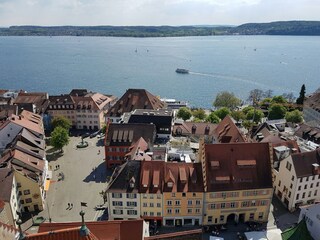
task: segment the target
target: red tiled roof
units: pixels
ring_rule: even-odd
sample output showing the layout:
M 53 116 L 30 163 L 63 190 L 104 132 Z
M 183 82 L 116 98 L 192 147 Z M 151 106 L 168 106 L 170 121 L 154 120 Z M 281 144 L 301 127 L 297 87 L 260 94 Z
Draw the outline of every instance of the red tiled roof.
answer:
M 89 231 L 88 235 L 82 236 L 80 232 L 80 227 L 74 227 L 72 228 L 68 228 L 56 230 L 51 230 L 47 232 L 44 232 L 26 235 L 27 236 L 23 239 L 30 240 L 79 240 L 99 240 L 99 238 L 98 238 Z
M 306 152 L 293 154 L 291 155 L 293 163 L 296 173 L 297 177 L 304 177 L 314 175 L 313 168 L 312 164 L 316 164 L 320 165 L 320 149 L 315 149 L 317 150 Z
M 206 184 L 208 187 L 208 192 L 212 192 L 225 190 L 226 191 L 248 189 L 272 188 L 270 155 L 268 143 L 230 143 L 228 144 L 209 144 L 205 145 L 205 160 L 207 177 L 206 175 Z M 215 163 L 211 164 L 213 160 Z
M 232 118 L 228 115 L 217 125 L 217 126 L 215 129 L 214 134 L 218 141 L 222 143 L 229 143 L 244 142 L 248 142 L 244 135 L 243 135 L 235 124 Z
M 124 95 L 116 102 L 114 106 L 110 108 L 107 114 L 108 117 L 120 117 L 123 113 L 128 112 L 130 112 L 136 109 L 154 109 L 154 110 L 163 108 L 166 106 L 164 102 L 160 101 L 161 100 L 147 91 L 148 90 L 142 89 L 128 89 Z
M 209 136 L 213 134 L 217 126 L 217 124 L 207 123 L 186 122 L 181 123 L 183 124 L 175 124 L 173 127 L 173 134 L 182 135 L 187 135 L 191 134 L 198 135 L 209 135 Z
M 137 220 L 124 220 L 112 221 L 90 222 L 86 222 L 86 226 L 95 237 L 100 240 L 116 240 L 114 239 L 123 240 L 141 240 L 143 236 L 143 222 L 142 218 Z M 39 233 L 43 232 L 47 232 L 54 231 L 61 229 L 72 228 L 81 226 L 81 222 L 71 222 L 69 223 L 46 223 L 40 224 Z M 70 240 L 74 240 L 67 238 L 61 238 L 58 240 L 63 240 L 65 239 Z
M 165 162 L 163 161 L 158 161 L 154 160 L 152 161 L 142 161 L 141 164 L 140 176 L 141 182 L 139 185 L 139 192 L 142 193 L 162 193 L 163 182 L 164 176 L 164 168 Z

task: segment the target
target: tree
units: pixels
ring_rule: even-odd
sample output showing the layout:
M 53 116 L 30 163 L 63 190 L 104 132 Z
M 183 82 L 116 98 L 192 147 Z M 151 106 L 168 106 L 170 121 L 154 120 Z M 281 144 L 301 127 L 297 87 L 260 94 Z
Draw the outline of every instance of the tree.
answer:
M 291 92 L 289 93 L 283 93 L 282 96 L 288 101 L 286 102 L 293 103 L 295 99 L 295 98 L 293 93 Z
M 302 105 L 303 105 L 305 99 L 305 95 L 306 91 L 305 84 L 303 84 L 301 88 L 299 96 L 296 101 L 297 104 Z
M 286 121 L 288 122 L 297 123 L 301 123 L 303 120 L 301 111 L 297 110 L 295 110 L 291 112 L 287 112 L 285 116 Z
M 218 123 L 220 122 L 220 118 L 214 113 L 216 112 L 212 112 L 207 116 L 206 121 L 213 123 Z
M 233 111 L 231 114 L 231 115 L 238 123 L 240 120 L 244 120 L 246 117 L 243 111 Z
M 223 91 L 223 92 L 218 93 L 213 103 L 213 106 L 217 108 L 226 107 L 232 110 L 234 109 L 241 104 L 241 100 L 236 97 L 232 92 Z
M 250 91 L 249 94 L 248 101 L 252 101 L 252 104 L 255 105 L 260 101 L 264 94 L 264 92 L 260 89 L 254 89 Z
M 268 98 L 272 98 L 273 94 L 273 91 L 269 89 L 270 90 L 268 90 L 263 93 L 263 97 Z
M 274 96 L 271 101 L 273 103 L 287 103 L 287 101 L 284 97 L 280 95 L 281 96 Z
M 185 121 L 191 118 L 192 114 L 191 110 L 189 108 L 185 107 L 181 107 L 178 112 L 177 115 L 178 118 L 182 118 Z
M 219 117 L 220 119 L 224 119 L 226 116 L 231 114 L 231 111 L 228 109 L 230 108 L 224 107 L 220 108 L 218 110 L 214 111 L 215 115 Z
M 53 127 L 53 129 L 54 129 L 59 126 L 67 130 L 69 130 L 71 128 L 72 124 L 70 120 L 65 117 L 61 116 L 56 116 L 58 117 L 54 117 L 51 123 Z
M 253 106 L 247 106 L 242 109 L 242 110 L 245 115 L 251 110 L 255 109 L 254 108 Z
M 286 109 L 283 105 L 276 103 L 272 105 L 271 106 L 269 109 L 268 118 L 269 120 L 278 119 L 283 119 L 285 116 L 287 110 Z
M 267 97 L 269 98 L 264 98 L 261 102 L 260 104 L 263 105 L 268 105 L 272 102 L 272 98 Z
M 55 148 L 61 150 L 59 151 L 63 152 L 63 147 L 69 143 L 69 139 L 68 130 L 60 126 L 57 126 L 53 131 L 51 134 L 50 144 Z
M 198 119 L 203 120 L 207 117 L 206 116 L 205 110 L 204 110 L 200 108 L 201 109 L 194 109 L 192 112 L 193 117 Z
M 250 130 L 253 126 L 254 123 L 253 122 L 248 120 L 244 120 L 242 123 L 243 127 L 247 129 L 248 130 Z
M 251 109 L 251 110 L 247 112 L 246 117 L 247 120 L 250 120 L 256 123 L 259 123 L 264 116 L 264 114 L 261 110 L 257 109 L 258 110 L 254 109 Z

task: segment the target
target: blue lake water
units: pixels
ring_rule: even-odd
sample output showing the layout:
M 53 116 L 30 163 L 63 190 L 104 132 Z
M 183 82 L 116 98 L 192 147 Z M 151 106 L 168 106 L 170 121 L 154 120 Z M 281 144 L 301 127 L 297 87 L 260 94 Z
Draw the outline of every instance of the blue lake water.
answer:
M 192 106 L 209 107 L 217 93 L 225 90 L 234 92 L 239 98 L 246 99 L 250 90 L 257 88 L 264 90 L 272 89 L 277 94 L 293 92 L 297 97 L 302 84 L 306 84 L 307 92 L 312 92 L 320 87 L 320 37 L 276 36 L 211 36 L 207 37 L 149 38 L 78 37 L 0 37 L 0 88 L 9 89 L 24 89 L 28 91 L 46 91 L 50 94 L 68 93 L 72 88 L 86 88 L 90 90 L 115 95 L 119 97 L 129 88 L 145 88 L 155 95 L 182 100 L 187 100 Z M 175 68 L 185 68 L 190 70 L 191 74 L 175 74 Z

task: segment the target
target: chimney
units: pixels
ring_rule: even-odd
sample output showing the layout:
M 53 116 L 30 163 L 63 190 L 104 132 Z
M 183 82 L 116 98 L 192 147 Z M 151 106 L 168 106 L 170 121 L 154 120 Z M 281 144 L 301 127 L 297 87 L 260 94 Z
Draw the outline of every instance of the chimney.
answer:
M 320 171 L 319 164 L 315 163 L 312 164 L 312 169 L 313 175 L 319 175 L 320 173 Z

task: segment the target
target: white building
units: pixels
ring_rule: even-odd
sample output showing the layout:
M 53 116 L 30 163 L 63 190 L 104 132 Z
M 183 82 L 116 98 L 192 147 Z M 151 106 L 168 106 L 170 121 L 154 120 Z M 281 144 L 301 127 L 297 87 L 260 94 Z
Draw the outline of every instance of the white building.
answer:
M 273 169 L 275 180 L 273 184 L 275 192 L 277 196 L 284 204 L 290 211 L 293 211 L 302 205 L 311 204 L 319 200 L 320 198 L 320 153 L 320 149 L 318 149 L 313 151 L 293 154 L 280 161 L 280 165 L 278 170 Z
M 308 206 L 302 207 L 300 207 L 301 211 L 300 210 L 299 222 L 304 218 L 306 222 L 307 227 L 310 233 L 314 240 L 320 240 L 320 204 L 317 204 Z
M 128 161 L 115 170 L 110 183 L 106 192 L 107 196 L 108 204 L 108 214 L 110 220 L 127 220 L 140 218 L 140 194 L 138 193 L 139 187 L 140 161 Z

